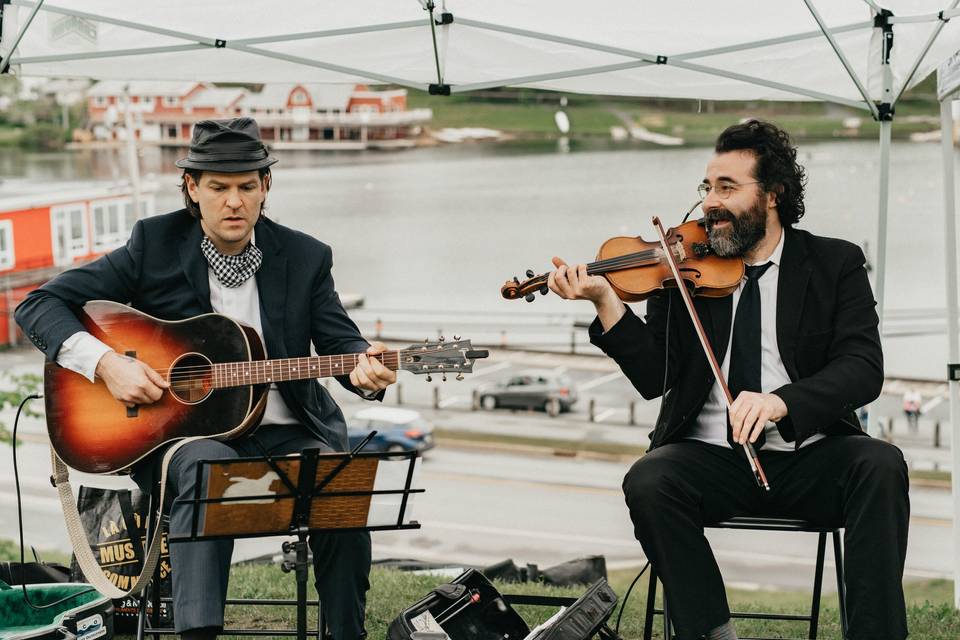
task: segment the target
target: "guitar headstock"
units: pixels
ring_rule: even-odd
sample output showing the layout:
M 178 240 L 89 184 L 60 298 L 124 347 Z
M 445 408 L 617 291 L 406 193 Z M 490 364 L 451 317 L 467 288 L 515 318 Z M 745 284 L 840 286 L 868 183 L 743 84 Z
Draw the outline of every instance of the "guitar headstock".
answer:
M 501 294 L 504 299 L 513 300 L 523 298 L 528 302 L 533 302 L 536 293 L 538 292 L 545 296 L 549 290 L 547 285 L 548 279 L 548 274 L 535 275 L 533 269 L 528 269 L 525 274 L 527 279 L 521 282 L 517 277 L 507 281 L 501 288 Z
M 470 340 L 463 340 L 456 336 L 452 341 L 447 341 L 442 337 L 437 341 L 411 345 L 400 351 L 399 368 L 416 374 L 427 375 L 427 382 L 432 381 L 431 374 L 441 374 L 444 382 L 448 373 L 455 374 L 457 380 L 463 380 L 463 373 L 472 373 L 475 360 L 488 357 L 488 350 L 474 350 Z

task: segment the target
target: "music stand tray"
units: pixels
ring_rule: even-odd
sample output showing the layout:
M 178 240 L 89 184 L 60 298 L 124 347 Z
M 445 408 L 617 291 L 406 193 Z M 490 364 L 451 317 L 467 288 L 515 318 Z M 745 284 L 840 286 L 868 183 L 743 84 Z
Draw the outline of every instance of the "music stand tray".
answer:
M 421 524 L 409 518 L 412 496 L 425 490 L 412 488 L 417 452 L 379 453 L 357 453 L 359 446 L 351 453 L 324 453 L 317 449 L 305 449 L 300 454 L 198 461 L 194 497 L 186 502 L 192 510 L 189 535 L 169 536 L 170 544 L 215 539 L 295 535 L 298 541 L 284 544 L 284 552 L 294 551 L 297 588 L 297 638 L 306 639 L 306 598 L 308 571 L 308 535 L 312 532 L 355 530 L 369 531 L 419 529 Z

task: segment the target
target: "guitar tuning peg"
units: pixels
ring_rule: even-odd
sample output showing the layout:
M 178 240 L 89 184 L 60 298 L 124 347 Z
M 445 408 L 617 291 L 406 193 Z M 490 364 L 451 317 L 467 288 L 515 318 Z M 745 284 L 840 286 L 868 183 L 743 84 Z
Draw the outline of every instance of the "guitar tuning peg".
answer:
M 425 380 L 427 383 L 432 382 L 432 376 L 428 374 L 427 373 Z
M 526 269 L 526 276 L 527 278 L 531 278 L 534 277 L 535 273 L 532 269 L 528 269 L 527 271 Z
M 547 285 L 543 285 L 539 290 L 542 296 L 543 295 L 547 295 L 549 289 Z
M 534 294 L 528 294 L 523 298 L 528 302 L 533 302 L 535 298 Z
M 460 340 L 460 336 L 456 335 L 453 337 L 454 341 L 458 341 Z
M 456 380 L 459 381 L 465 380 L 464 379 L 464 377 L 462 373 L 458 373 L 457 377 L 456 375 Z
M 442 381 L 445 382 L 447 381 L 447 378 L 446 373 L 443 373 L 442 376 Z
M 440 335 L 438 340 L 441 344 L 442 343 L 445 341 L 445 337 L 442 335 Z
M 427 338 L 424 339 L 424 344 L 428 344 L 429 343 L 429 339 Z
M 518 278 L 519 277 L 514 276 L 513 281 L 515 284 L 519 284 L 520 282 Z

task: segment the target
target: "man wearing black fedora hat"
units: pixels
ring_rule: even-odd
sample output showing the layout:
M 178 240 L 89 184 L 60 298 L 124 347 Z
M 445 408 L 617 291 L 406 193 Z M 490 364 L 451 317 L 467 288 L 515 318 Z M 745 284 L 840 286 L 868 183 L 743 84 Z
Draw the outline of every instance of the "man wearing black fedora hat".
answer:
M 91 379 L 101 378 L 117 400 L 130 406 L 158 401 L 168 386 L 163 377 L 142 362 L 117 353 L 86 331 L 73 311 L 88 300 L 104 299 L 127 303 L 144 313 L 170 321 L 218 311 L 255 328 L 265 342 L 268 358 L 309 357 L 311 342 L 318 354 L 363 353 L 355 370 L 337 380 L 346 388 L 368 399 L 382 399 L 383 391 L 397 376 L 371 356 L 385 350 L 384 344 L 366 342 L 344 310 L 333 285 L 331 247 L 264 217 L 263 208 L 271 183 L 270 167 L 278 160 L 268 154 L 253 118 L 230 120 L 197 122 L 188 155 L 175 164 L 183 170 L 182 185 L 185 209 L 137 221 L 126 245 L 91 263 L 66 271 L 31 293 L 16 309 L 16 321 L 46 357 Z M 256 434 L 230 441 L 198 440 L 189 443 L 174 454 L 168 469 L 169 488 L 174 497 L 169 528 L 171 535 L 189 533 L 189 507 L 181 502 L 193 496 L 197 462 L 202 459 L 293 453 L 309 447 L 343 452 L 348 445 L 344 415 L 326 390 L 314 380 L 278 383 L 270 386 L 266 411 Z M 214 638 L 222 628 L 233 540 L 171 544 L 175 629 L 187 639 Z M 365 531 L 312 536 L 316 584 L 329 630 L 335 640 L 354 640 L 365 637 L 364 612 L 370 562 L 370 537 Z M 156 476 L 156 457 L 134 467 L 134 480 L 147 488 Z

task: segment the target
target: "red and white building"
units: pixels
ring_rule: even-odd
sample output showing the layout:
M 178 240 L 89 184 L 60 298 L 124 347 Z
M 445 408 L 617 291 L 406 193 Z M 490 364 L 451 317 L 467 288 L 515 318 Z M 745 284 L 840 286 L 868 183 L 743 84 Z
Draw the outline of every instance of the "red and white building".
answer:
M 142 142 L 176 146 L 189 144 L 193 124 L 199 120 L 251 116 L 260 124 L 262 137 L 275 149 L 292 148 L 354 148 L 411 146 L 422 125 L 432 119 L 431 109 L 406 109 L 406 90 L 372 91 L 363 85 L 286 84 L 267 84 L 257 93 L 241 88 L 216 87 L 202 82 L 138 82 L 102 81 L 90 88 L 87 94 L 89 117 L 94 138 L 101 141 L 126 139 L 125 112 L 129 104 L 135 135 Z
M 28 292 L 63 270 L 95 258 L 125 243 L 136 220 L 154 214 L 156 184 L 141 185 L 139 217 L 134 204 L 134 197 L 129 184 L 95 183 L 58 183 L 5 180 L 0 195 L 0 345 L 16 344 L 18 340 L 17 329 L 13 319 L 14 308 Z

